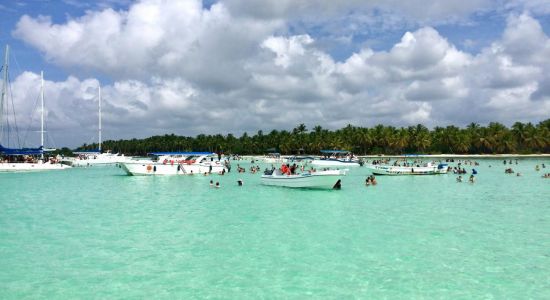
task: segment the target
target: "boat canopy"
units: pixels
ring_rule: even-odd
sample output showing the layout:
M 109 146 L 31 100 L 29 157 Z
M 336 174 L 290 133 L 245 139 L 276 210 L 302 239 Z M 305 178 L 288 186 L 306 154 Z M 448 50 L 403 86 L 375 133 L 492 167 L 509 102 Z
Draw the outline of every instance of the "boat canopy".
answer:
M 320 150 L 321 153 L 327 153 L 344 154 L 349 153 L 349 151 L 343 150 Z
M 0 146 L 0 153 L 4 155 L 9 155 L 13 156 L 22 155 L 40 155 L 44 153 L 43 147 L 35 148 L 23 148 L 19 149 L 11 148 L 6 148 L 1 145 Z
M 153 152 L 151 153 L 147 153 L 150 155 L 160 156 L 179 155 L 199 155 L 197 156 L 204 155 L 214 155 L 217 153 L 209 152 Z

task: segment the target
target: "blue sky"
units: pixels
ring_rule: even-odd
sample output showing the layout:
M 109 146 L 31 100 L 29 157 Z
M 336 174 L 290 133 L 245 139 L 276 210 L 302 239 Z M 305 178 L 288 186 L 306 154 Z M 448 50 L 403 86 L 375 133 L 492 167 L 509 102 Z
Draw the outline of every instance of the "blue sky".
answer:
M 315 0 L 299 2 L 287 0 L 265 0 L 252 2 L 241 0 L 202 1 L 197 0 L 173 1 L 148 0 L 62 1 L 0 1 L 0 41 L 12 47 L 11 76 L 15 88 L 13 98 L 21 110 L 35 99 L 30 89 L 42 69 L 46 74 L 49 109 L 48 125 L 60 133 L 56 140 L 63 145 L 75 146 L 88 141 L 95 125 L 96 88 L 100 83 L 105 89 L 105 125 L 107 138 L 145 137 L 154 134 L 241 133 L 291 128 L 298 123 L 334 128 L 346 125 L 372 126 L 379 123 L 401 126 L 422 123 L 429 126 L 497 121 L 507 124 L 514 121 L 538 122 L 550 115 L 549 97 L 543 87 L 549 83 L 550 59 L 550 4 L 537 0 L 452 0 L 427 4 L 422 1 L 343 1 Z M 283 111 L 290 120 L 279 118 Z M 292 107 L 305 107 L 300 112 Z

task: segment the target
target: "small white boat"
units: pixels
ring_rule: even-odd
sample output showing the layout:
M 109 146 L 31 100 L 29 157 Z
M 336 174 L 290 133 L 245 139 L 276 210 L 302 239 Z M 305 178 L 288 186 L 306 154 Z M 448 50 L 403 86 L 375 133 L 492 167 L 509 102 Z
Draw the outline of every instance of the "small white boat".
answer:
M 421 165 L 405 166 L 383 165 L 370 165 L 366 166 L 373 174 L 378 175 L 429 175 L 446 174 L 448 171 L 448 164 L 436 164 L 428 163 Z
M 270 164 L 282 163 L 286 162 L 286 158 L 284 158 L 278 153 L 268 153 L 268 154 L 260 159 L 262 162 Z
M 120 154 L 116 153 L 114 154 L 109 151 L 105 153 L 101 153 L 97 151 L 90 152 L 73 152 L 79 156 L 75 157 L 67 157 L 62 159 L 61 163 L 75 167 L 107 166 L 110 165 L 120 164 L 124 162 L 129 162 L 133 159 L 130 157 L 124 156 L 124 154 Z
M 356 160 L 350 160 L 331 158 L 321 158 L 319 159 L 314 159 L 310 164 L 317 167 L 345 167 L 343 168 L 352 167 L 357 167 L 361 166 L 360 162 Z
M 261 176 L 261 183 L 265 185 L 278 186 L 294 188 L 314 188 L 325 189 L 340 188 L 341 180 L 346 174 L 346 170 L 328 170 L 324 171 L 308 172 L 292 175 L 283 174 L 280 170 L 276 169 L 272 174 L 266 174 Z
M 164 152 L 160 153 L 151 153 L 155 158 L 151 160 L 135 160 L 124 162 L 120 164 L 123 170 L 129 175 L 141 176 L 164 175 L 189 175 L 209 173 L 217 173 L 226 172 L 227 170 L 225 161 L 218 160 L 217 154 L 208 152 Z
M 311 161 L 311 165 L 318 167 L 345 167 L 343 168 L 352 167 L 358 167 L 362 165 L 362 162 L 354 156 L 348 151 L 342 150 L 320 150 L 326 156 L 321 158 L 315 159 Z

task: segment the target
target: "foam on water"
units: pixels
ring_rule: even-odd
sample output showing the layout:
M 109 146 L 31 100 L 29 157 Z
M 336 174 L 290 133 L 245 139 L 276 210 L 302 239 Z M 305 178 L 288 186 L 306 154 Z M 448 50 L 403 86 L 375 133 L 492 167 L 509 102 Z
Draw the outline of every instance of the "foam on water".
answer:
M 456 175 L 404 177 L 377 177 L 378 186 L 365 187 L 364 181 L 368 171 L 364 168 L 351 169 L 339 191 L 298 190 L 260 185 L 259 174 L 238 174 L 233 171 L 223 176 L 131 177 L 116 168 L 95 168 L 43 173 L 0 174 L 0 297 L 5 298 L 231 298 L 301 298 L 308 296 L 319 298 L 508 298 L 550 298 L 550 179 L 541 178 L 542 172 L 550 172 L 550 160 L 522 160 L 512 167 L 524 176 L 505 175 L 502 160 L 480 160 L 476 184 L 455 183 Z M 209 187 L 210 179 L 221 182 L 221 189 Z M 536 173 L 533 166 L 545 162 L 548 167 Z M 239 178 L 244 179 L 244 187 L 236 185 Z

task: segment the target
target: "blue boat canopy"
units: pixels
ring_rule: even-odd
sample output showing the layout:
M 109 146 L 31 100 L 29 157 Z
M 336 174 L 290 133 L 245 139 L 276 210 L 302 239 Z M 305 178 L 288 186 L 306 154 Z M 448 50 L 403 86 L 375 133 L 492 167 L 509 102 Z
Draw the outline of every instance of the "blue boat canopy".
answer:
M 159 156 L 166 155 L 214 155 L 217 153 L 207 152 L 154 152 L 150 153 L 147 154 L 151 155 Z
M 320 150 L 321 153 L 339 153 L 337 154 L 349 153 L 349 151 L 343 150 Z
M 19 155 L 40 155 L 44 153 L 43 147 L 35 148 L 23 148 L 19 149 L 11 148 L 6 148 L 1 145 L 0 146 L 0 153 L 4 155 L 10 155 L 14 156 Z

